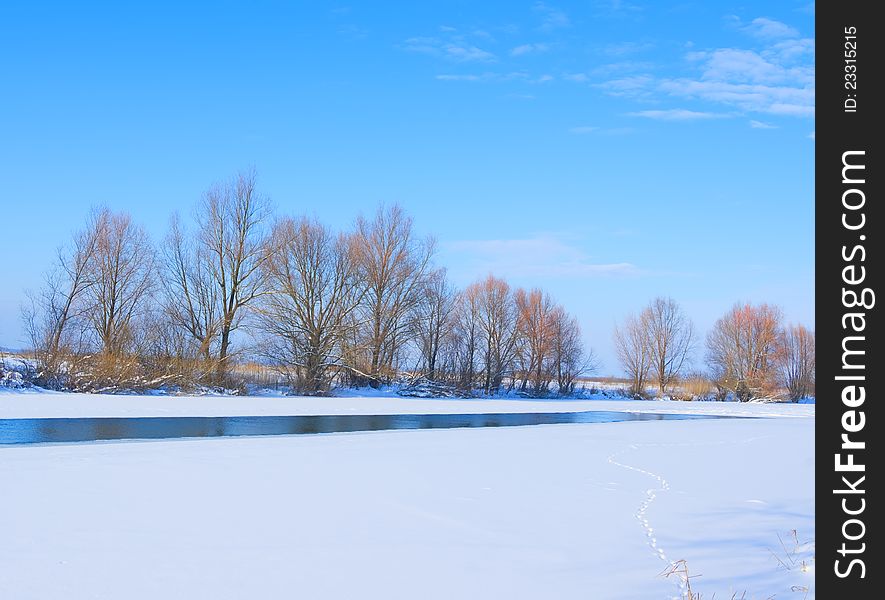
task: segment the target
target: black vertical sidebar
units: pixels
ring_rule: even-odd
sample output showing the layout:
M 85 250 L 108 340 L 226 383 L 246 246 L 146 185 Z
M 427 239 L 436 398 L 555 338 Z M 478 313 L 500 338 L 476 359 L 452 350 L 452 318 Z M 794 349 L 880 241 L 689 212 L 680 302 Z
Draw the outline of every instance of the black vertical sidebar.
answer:
M 882 52 L 883 24 L 874 17 L 875 3 L 826 0 L 816 4 L 816 128 L 815 141 L 816 262 L 816 542 L 815 584 L 818 598 L 881 598 L 885 569 L 872 557 L 880 556 L 885 537 L 880 527 L 883 495 L 870 493 L 870 487 L 883 485 L 882 469 L 872 456 L 885 456 L 881 410 L 872 407 L 881 403 L 883 364 L 881 347 L 885 339 L 872 333 L 883 328 L 877 296 L 882 268 L 879 237 L 885 233 L 878 211 L 881 165 L 880 134 L 873 126 L 883 108 L 880 77 L 885 59 Z

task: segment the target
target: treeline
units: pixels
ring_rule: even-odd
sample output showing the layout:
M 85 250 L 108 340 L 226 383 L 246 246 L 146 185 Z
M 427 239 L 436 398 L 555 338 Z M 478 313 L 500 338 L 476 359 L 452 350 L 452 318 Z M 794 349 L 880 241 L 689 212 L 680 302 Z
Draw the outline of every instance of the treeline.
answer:
M 422 377 L 468 394 L 517 390 L 536 396 L 573 393 L 577 377 L 592 367 L 592 354 L 584 349 L 578 322 L 541 289 L 516 289 L 492 275 L 458 291 L 434 262 L 434 240 L 416 237 L 411 219 L 399 206 L 380 207 L 372 218 L 359 217 L 350 231 L 336 232 L 307 217 L 274 217 L 269 199 L 258 191 L 253 171 L 211 188 L 196 206 L 190 229 L 174 215 L 166 238 L 157 246 L 129 215 L 104 209 L 94 211 L 58 257 L 41 290 L 31 294 L 22 314 L 37 364 L 36 383 L 52 389 L 106 391 L 167 387 L 240 386 L 236 366 L 246 355 L 278 373 L 295 393 L 327 394 L 334 385 L 379 386 L 406 376 L 411 380 Z
M 658 396 L 672 395 L 707 396 L 711 390 L 715 398 L 722 399 L 731 396 L 742 402 L 758 398 L 797 400 L 814 395 L 815 375 L 815 334 L 802 325 L 784 324 L 781 309 L 770 305 L 736 304 L 714 324 L 705 341 L 707 373 L 688 372 L 691 357 L 699 343 L 694 326 L 679 305 L 671 298 L 656 298 L 639 314 L 630 316 L 614 331 L 614 340 L 619 359 L 630 380 L 630 390 L 633 395 L 648 396 L 648 387 L 654 387 Z M 704 389 L 708 381 L 712 390 Z

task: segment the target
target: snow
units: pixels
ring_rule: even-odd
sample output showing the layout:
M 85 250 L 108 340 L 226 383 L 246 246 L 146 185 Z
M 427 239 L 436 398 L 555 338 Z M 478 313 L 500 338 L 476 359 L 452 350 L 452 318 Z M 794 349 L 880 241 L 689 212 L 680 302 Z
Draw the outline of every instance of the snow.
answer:
M 366 395 L 343 396 L 339 397 L 209 396 L 119 395 L 57 393 L 38 391 L 0 389 L 0 418 L 80 417 L 169 416 L 221 416 L 300 415 L 438 413 L 563 412 L 590 410 L 605 410 L 662 413 L 698 413 L 715 415 L 808 417 L 814 415 L 814 404 L 707 402 L 688 402 L 665 400 L 615 400 L 447 399 L 405 398 L 382 392 Z
M 431 400 L 394 398 L 186 398 L 13 393 L 0 394 L 0 416 L 187 414 L 285 414 L 379 412 L 459 412 L 527 410 L 629 409 L 665 412 L 692 411 L 779 417 L 758 419 L 638 422 L 447 430 L 429 430 L 244 438 L 221 438 L 0 447 L 0 532 L 0 598 L 214 598 L 526 598 L 666 599 L 680 596 L 680 578 L 660 575 L 670 564 L 684 559 L 693 577 L 691 586 L 705 598 L 786 598 L 813 597 L 813 544 L 793 544 L 789 531 L 796 530 L 800 542 L 814 541 L 813 451 L 814 405 L 600 401 Z

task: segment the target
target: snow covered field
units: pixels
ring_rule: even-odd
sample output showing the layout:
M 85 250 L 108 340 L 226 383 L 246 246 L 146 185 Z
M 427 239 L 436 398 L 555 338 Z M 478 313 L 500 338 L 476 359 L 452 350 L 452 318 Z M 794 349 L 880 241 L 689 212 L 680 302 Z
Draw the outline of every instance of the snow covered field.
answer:
M 744 420 L 661 421 L 458 430 L 407 431 L 271 437 L 0 447 L 0 532 L 0 598 L 546 598 L 639 599 L 680 597 L 679 578 L 660 576 L 671 562 L 686 559 L 696 593 L 727 600 L 746 591 L 746 599 L 813 597 L 813 565 L 804 573 L 799 563 L 812 560 L 813 545 L 794 546 L 788 533 L 795 528 L 801 542 L 814 541 L 813 466 L 814 406 L 618 401 L 423 400 L 396 398 L 340 398 L 336 399 L 100 396 L 20 393 L 0 393 L 0 418 L 55 416 L 484 412 L 592 409 L 763 415 L 775 418 Z
M 389 393 L 377 392 L 370 396 L 364 394 L 324 398 L 267 396 L 189 396 L 81 394 L 23 390 L 6 390 L 0 389 L 0 418 L 79 417 L 170 416 L 230 416 L 297 415 L 439 413 L 562 412 L 589 410 L 606 410 L 669 413 L 696 413 L 720 415 L 809 417 L 814 415 L 814 405 L 805 404 L 708 402 L 609 400 L 461 399 L 436 399 L 404 398 Z

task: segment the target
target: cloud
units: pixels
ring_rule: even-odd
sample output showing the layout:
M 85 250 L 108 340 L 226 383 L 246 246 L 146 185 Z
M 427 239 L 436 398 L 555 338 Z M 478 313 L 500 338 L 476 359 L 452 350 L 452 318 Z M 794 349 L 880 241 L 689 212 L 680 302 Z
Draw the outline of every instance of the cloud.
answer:
M 510 53 L 513 56 L 521 56 L 529 54 L 538 54 L 547 52 L 549 48 L 548 44 L 542 43 L 530 43 L 514 47 Z
M 768 18 L 760 17 L 752 20 L 748 25 L 739 26 L 741 30 L 757 38 L 768 40 L 798 37 L 799 33 L 796 29 L 782 22 Z
M 658 90 L 676 97 L 704 100 L 733 106 L 749 112 L 758 112 L 779 115 L 798 116 L 805 117 L 814 115 L 814 86 L 810 85 L 804 87 L 776 86 L 718 81 L 699 81 L 687 79 L 673 79 L 658 82 Z
M 638 98 L 649 95 L 652 93 L 655 82 L 654 78 L 648 75 L 635 75 L 611 80 L 594 85 L 611 95 Z
M 554 80 L 553 75 L 545 74 L 535 77 L 524 71 L 513 71 L 509 72 L 486 72 L 479 74 L 440 74 L 435 76 L 435 79 L 442 81 L 490 82 L 499 83 L 503 82 L 520 81 L 529 84 L 542 84 Z
M 609 56 L 620 57 L 647 51 L 655 47 L 651 42 L 636 42 L 629 41 L 624 42 L 609 44 L 603 48 L 603 53 Z
M 444 251 L 459 256 L 466 279 L 474 279 L 490 273 L 509 278 L 542 277 L 593 277 L 638 275 L 642 272 L 633 264 L 626 262 L 603 263 L 595 262 L 581 249 L 566 243 L 557 236 L 547 234 L 521 239 L 463 240 L 444 244 Z
M 741 83 L 763 83 L 767 84 L 778 83 L 807 84 L 814 83 L 814 65 L 788 65 L 777 47 L 766 52 L 767 56 L 752 50 L 726 48 L 708 52 L 691 52 L 687 57 L 690 61 L 702 63 L 702 78 L 706 80 L 727 81 Z M 795 56 L 794 52 L 787 50 L 788 54 Z
M 807 137 L 812 140 L 815 140 L 815 131 L 812 131 Z
M 648 72 L 655 69 L 655 65 L 647 61 L 619 61 L 617 62 L 601 65 L 593 69 L 592 73 L 597 76 L 604 77 L 619 73 L 628 74 L 626 73 Z
M 717 104 L 750 113 L 798 117 L 814 116 L 815 86 L 814 59 L 814 40 L 803 38 L 784 38 L 795 31 L 777 27 L 771 19 L 756 19 L 750 24 L 766 41 L 762 48 L 719 48 L 701 51 L 690 51 L 685 56 L 688 65 L 695 70 L 695 75 L 675 78 L 654 77 L 646 73 L 626 76 L 602 82 L 594 85 L 610 95 L 645 101 L 660 101 L 662 96 Z
M 814 53 L 814 40 L 809 38 L 785 40 L 778 42 L 769 48 L 766 53 L 770 60 L 775 60 L 784 63 L 795 63 L 807 57 L 812 57 Z
M 644 10 L 642 6 L 621 0 L 594 0 L 592 3 L 598 12 L 611 16 L 620 16 L 634 14 Z
M 415 37 L 405 40 L 401 47 L 406 51 L 426 54 L 460 62 L 493 62 L 497 59 L 494 54 L 478 47 L 467 41 L 461 36 L 453 36 L 449 39 L 442 39 L 435 37 Z
M 459 61 L 480 61 L 487 62 L 495 60 L 495 55 L 472 45 L 468 45 L 446 44 L 445 49 L 446 55 Z
M 637 130 L 631 127 L 626 127 L 606 128 L 594 126 L 577 126 L 569 129 L 569 133 L 577 135 L 586 135 L 590 134 L 597 135 L 624 135 L 633 133 Z
M 647 110 L 629 113 L 628 116 L 640 117 L 658 120 L 671 121 L 681 121 L 704 120 L 729 117 L 721 113 L 702 112 L 683 109 L 669 109 L 667 110 Z
M 532 8 L 541 15 L 542 23 L 540 27 L 541 31 L 549 32 L 561 28 L 569 27 L 571 23 L 569 18 L 566 13 L 559 9 L 551 6 L 543 2 L 536 2 Z
M 750 120 L 749 123 L 751 128 L 758 129 L 777 129 L 778 127 L 774 125 L 756 120 Z
M 435 76 L 435 79 L 443 81 L 482 81 L 487 79 L 491 74 L 476 75 L 474 74 L 441 74 Z

